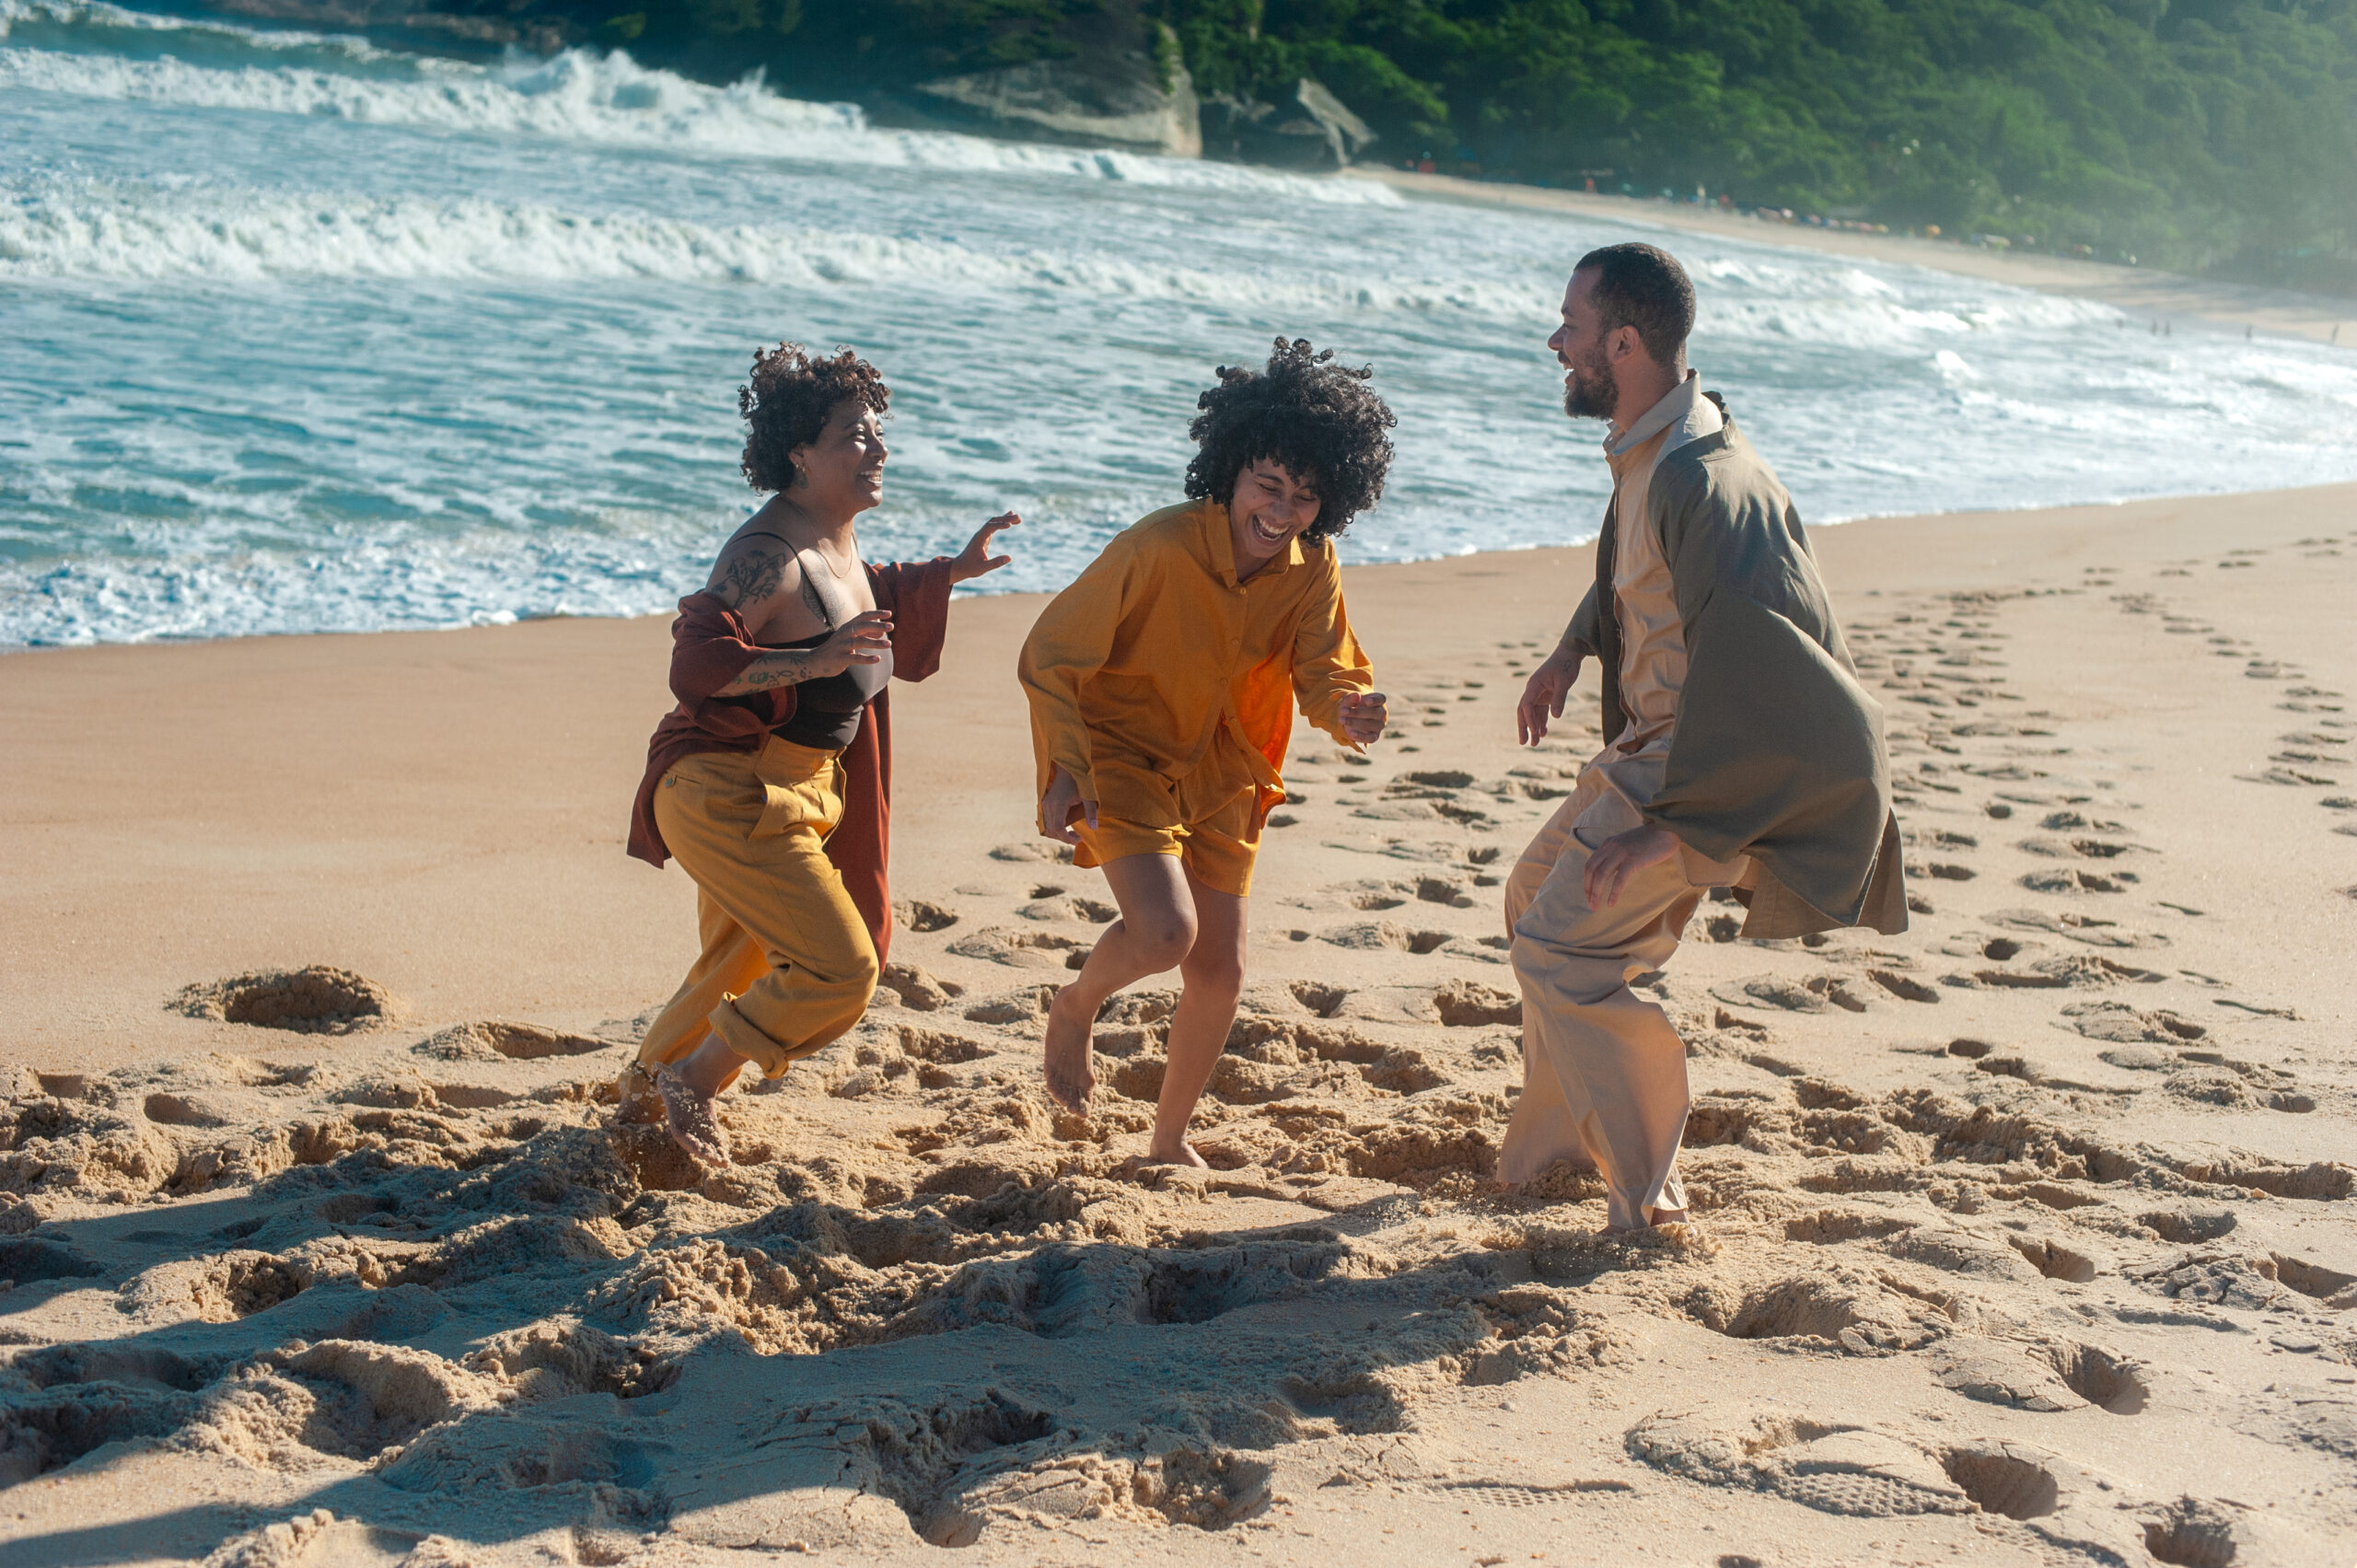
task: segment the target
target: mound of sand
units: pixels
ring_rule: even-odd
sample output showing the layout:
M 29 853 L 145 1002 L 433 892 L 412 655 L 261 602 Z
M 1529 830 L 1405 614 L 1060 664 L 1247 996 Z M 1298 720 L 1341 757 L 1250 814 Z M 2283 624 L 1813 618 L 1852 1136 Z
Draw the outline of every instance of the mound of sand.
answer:
M 392 999 L 383 987 L 358 974 L 332 967 L 312 966 L 298 970 L 254 971 L 219 981 L 188 985 L 171 1002 L 175 1009 L 190 1016 L 309 1034 L 344 1034 L 389 1022 L 396 1012 Z

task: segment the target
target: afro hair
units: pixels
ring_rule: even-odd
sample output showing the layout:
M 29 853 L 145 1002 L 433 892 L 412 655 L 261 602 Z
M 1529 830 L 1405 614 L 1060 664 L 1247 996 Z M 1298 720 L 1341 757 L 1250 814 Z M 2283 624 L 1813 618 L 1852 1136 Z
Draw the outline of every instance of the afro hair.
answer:
M 1298 482 L 1315 486 L 1320 502 L 1318 517 L 1302 537 L 1316 540 L 1341 534 L 1357 514 L 1379 502 L 1393 448 L 1387 435 L 1397 418 L 1368 385 L 1372 369 L 1334 365 L 1332 351 L 1314 352 L 1309 341 L 1279 339 L 1264 370 L 1220 366 L 1218 386 L 1202 393 L 1190 433 L 1200 449 L 1187 470 L 1185 494 L 1191 499 L 1230 500 L 1241 470 L 1263 459 L 1278 463 Z

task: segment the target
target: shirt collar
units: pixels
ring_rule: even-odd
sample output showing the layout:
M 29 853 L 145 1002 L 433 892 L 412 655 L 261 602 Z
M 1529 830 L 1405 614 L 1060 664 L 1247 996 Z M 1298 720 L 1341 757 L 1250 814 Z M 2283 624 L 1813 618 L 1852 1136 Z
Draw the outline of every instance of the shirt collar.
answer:
M 1207 501 L 1203 507 L 1203 526 L 1211 565 L 1215 575 L 1230 587 L 1243 587 L 1243 580 L 1238 575 L 1228 508 L 1214 501 Z M 1298 534 L 1287 541 L 1286 550 L 1260 568 L 1252 578 L 1259 581 L 1304 563 L 1306 558 Z
M 1624 430 L 1616 430 L 1608 435 L 1604 447 L 1608 456 L 1620 455 L 1675 424 L 1682 422 L 1691 412 L 1701 394 L 1698 371 L 1689 369 L 1681 383 L 1640 416 Z

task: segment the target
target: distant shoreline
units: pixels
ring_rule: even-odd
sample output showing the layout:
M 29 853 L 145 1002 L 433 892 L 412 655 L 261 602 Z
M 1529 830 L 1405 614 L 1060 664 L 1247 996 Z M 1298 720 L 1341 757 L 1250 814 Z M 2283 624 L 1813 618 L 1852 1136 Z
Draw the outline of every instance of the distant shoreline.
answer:
M 2118 264 L 2036 254 L 2018 254 L 1933 239 L 1768 222 L 1713 209 L 1674 203 L 1411 172 L 1375 165 L 1359 165 L 1342 172 L 1348 177 L 1376 180 L 1407 193 L 1480 204 L 1554 210 L 1896 263 L 1916 265 L 2060 296 L 2097 300 L 2138 318 L 2256 331 L 2329 343 L 2357 353 L 2357 300 L 2215 282 Z

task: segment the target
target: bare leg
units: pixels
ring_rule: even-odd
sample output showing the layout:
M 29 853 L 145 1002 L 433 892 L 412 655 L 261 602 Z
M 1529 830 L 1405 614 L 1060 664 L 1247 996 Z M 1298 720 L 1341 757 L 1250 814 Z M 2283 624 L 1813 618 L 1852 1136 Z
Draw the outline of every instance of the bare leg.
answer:
M 673 1140 L 700 1162 L 724 1167 L 731 1163 L 726 1143 L 711 1101 L 734 1080 L 749 1059 L 728 1048 L 716 1034 L 712 1034 L 681 1059 L 656 1069 L 655 1080 L 662 1103 L 667 1124 Z
M 1068 1110 L 1082 1111 L 1095 1082 L 1090 1063 L 1091 1029 L 1098 1009 L 1116 992 L 1140 979 L 1178 966 L 1194 945 L 1196 926 L 1194 905 L 1178 856 L 1146 853 L 1111 860 L 1101 867 L 1122 915 L 1103 933 L 1079 974 L 1061 990 L 1050 1006 L 1045 1035 L 1046 1080 L 1049 1095 Z
M 1198 923 L 1198 935 L 1181 967 L 1184 990 L 1168 1036 L 1166 1067 L 1149 1157 L 1158 1162 L 1202 1167 L 1207 1164 L 1189 1144 L 1185 1136 L 1194 1109 L 1223 1051 L 1235 1018 L 1243 980 L 1248 921 L 1248 899 L 1208 888 L 1188 877 Z

